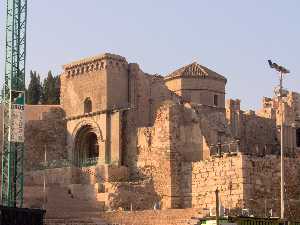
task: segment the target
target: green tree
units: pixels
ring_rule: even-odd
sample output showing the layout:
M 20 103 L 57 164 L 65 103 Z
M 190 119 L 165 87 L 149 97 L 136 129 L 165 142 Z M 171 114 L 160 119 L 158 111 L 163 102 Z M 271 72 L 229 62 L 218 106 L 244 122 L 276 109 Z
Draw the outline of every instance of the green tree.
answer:
M 48 104 L 52 105 L 55 104 L 59 104 L 60 87 L 59 80 L 59 76 L 53 76 L 51 71 L 49 71 L 47 76 L 48 77 L 44 79 L 43 86 L 42 100 L 42 104 Z
M 53 100 L 54 104 L 60 104 L 60 86 L 61 88 L 60 83 L 60 77 L 59 75 L 54 77 L 55 83 L 55 87 L 54 89 L 55 91 L 53 96 Z
M 41 99 L 42 92 L 42 88 L 40 80 L 40 75 L 35 71 L 30 71 L 30 81 L 27 92 L 27 104 L 36 105 L 34 104 L 39 104 Z

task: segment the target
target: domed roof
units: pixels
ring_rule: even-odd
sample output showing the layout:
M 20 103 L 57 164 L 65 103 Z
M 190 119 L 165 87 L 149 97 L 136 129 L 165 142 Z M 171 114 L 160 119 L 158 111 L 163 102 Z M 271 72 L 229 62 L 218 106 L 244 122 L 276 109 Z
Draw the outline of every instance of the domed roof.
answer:
M 199 77 L 204 78 L 210 78 L 215 79 L 222 80 L 226 82 L 227 80 L 225 77 L 205 67 L 201 65 L 196 62 L 194 62 L 179 69 L 178 69 L 167 76 L 166 75 L 165 80 L 170 80 L 178 78 L 195 78 Z

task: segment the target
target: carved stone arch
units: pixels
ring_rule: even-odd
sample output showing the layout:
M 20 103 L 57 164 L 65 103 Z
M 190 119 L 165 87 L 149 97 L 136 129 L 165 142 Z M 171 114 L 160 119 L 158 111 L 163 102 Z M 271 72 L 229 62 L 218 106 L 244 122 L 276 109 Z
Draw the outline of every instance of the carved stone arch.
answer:
M 104 142 L 104 140 L 100 126 L 95 122 L 91 120 L 83 120 L 78 123 L 77 124 L 74 129 L 72 133 L 73 141 L 75 137 L 79 130 L 80 129 L 84 126 L 89 125 L 93 127 L 94 128 L 97 135 L 97 138 L 102 142 Z
M 105 158 L 105 150 L 103 142 L 104 142 L 101 130 L 97 123 L 90 121 L 85 120 L 78 123 L 74 130 L 72 134 L 73 140 L 73 148 L 72 146 L 73 158 L 74 164 L 78 166 L 89 166 L 96 165 L 99 161 L 103 161 Z

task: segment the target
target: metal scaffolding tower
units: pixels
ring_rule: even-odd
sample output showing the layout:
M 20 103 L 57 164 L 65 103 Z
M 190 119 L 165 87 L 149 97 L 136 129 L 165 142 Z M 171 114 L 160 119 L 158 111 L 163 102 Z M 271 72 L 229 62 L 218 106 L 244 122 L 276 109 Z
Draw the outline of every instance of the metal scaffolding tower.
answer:
M 22 207 L 23 201 L 23 169 L 24 147 L 24 115 L 25 93 L 25 68 L 26 46 L 26 31 L 27 9 L 27 0 L 7 0 L 6 42 L 5 75 L 2 100 L 3 110 L 3 139 L 2 162 L 2 188 L 1 193 L 2 205 L 13 207 Z

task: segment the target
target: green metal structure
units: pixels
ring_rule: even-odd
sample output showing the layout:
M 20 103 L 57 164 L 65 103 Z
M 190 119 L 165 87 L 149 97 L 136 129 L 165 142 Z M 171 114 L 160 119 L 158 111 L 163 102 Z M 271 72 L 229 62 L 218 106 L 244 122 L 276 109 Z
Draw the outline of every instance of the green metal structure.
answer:
M 22 207 L 23 201 L 23 169 L 24 147 L 24 118 L 25 90 L 25 69 L 26 47 L 26 31 L 27 9 L 27 0 L 7 0 L 6 42 L 5 71 L 4 87 L 2 99 L 4 124 L 3 122 L 3 139 L 2 162 L 2 185 L 1 193 L 2 205 L 12 207 Z

